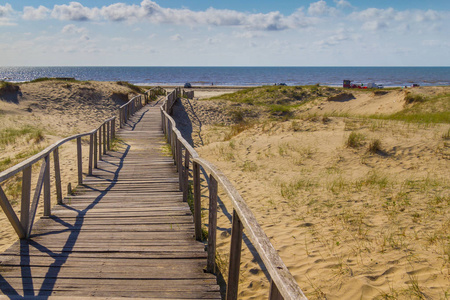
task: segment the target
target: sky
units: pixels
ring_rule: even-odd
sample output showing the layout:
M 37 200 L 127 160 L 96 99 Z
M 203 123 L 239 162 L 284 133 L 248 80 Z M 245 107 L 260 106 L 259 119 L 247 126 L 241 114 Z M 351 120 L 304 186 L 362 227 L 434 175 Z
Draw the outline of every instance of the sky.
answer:
M 7 2 L 0 1 L 0 66 L 450 66 L 450 0 L 419 1 L 415 0 L 315 0 L 279 1 L 259 0 L 150 0 L 117 2 L 104 0 L 90 1 L 16 0 Z

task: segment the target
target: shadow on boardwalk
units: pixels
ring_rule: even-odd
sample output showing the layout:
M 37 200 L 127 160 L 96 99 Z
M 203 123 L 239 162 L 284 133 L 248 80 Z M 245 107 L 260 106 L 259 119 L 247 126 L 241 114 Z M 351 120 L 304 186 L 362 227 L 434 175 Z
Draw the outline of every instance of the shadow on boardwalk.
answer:
M 120 153 L 118 166 L 114 173 L 114 177 L 110 184 L 105 189 L 99 190 L 84 184 L 84 187 L 101 193 L 91 204 L 82 210 L 78 210 L 66 204 L 60 205 L 68 210 L 76 212 L 75 221 L 73 225 L 66 222 L 60 218 L 53 216 L 48 218 L 64 226 L 66 229 L 39 234 L 32 234 L 29 240 L 20 240 L 20 263 L 23 294 L 24 299 L 31 296 L 50 296 L 54 287 L 62 266 L 65 264 L 75 245 L 79 236 L 81 228 L 85 219 L 85 215 L 99 203 L 104 197 L 116 184 L 125 159 L 130 149 L 130 145 L 123 143 L 125 148 L 123 152 L 115 152 Z M 51 258 L 55 261 L 48 266 L 48 270 L 39 290 L 35 290 L 33 282 L 32 266 L 30 258 L 30 246 L 36 249 L 41 253 Z M 60 251 L 51 250 L 32 239 L 46 235 L 54 235 L 63 233 L 69 231 L 69 235 L 64 245 Z M 8 282 L 0 273 L 0 289 L 4 295 L 11 296 L 21 297 L 19 293 Z

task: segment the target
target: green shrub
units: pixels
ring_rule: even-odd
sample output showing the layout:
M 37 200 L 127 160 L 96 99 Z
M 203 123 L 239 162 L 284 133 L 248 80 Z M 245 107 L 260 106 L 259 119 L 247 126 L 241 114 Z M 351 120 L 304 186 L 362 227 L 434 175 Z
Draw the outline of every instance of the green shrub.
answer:
M 365 140 L 365 136 L 363 134 L 352 131 L 348 138 L 346 145 L 351 148 L 358 148 L 363 145 L 363 141 Z

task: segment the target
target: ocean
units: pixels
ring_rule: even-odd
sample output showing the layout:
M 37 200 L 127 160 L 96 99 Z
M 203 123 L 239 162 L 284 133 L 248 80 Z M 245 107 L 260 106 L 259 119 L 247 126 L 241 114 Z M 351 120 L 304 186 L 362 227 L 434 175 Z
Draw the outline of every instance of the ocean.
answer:
M 438 85 L 450 85 L 450 67 L 0 67 L 0 80 L 15 82 L 22 82 L 44 77 L 68 77 L 80 80 L 115 81 L 127 81 L 134 84 L 143 85 L 182 85 L 187 82 L 193 85 L 246 86 L 272 85 L 276 83 L 285 83 L 289 85 L 312 85 L 317 84 L 331 86 L 341 86 L 344 79 L 352 80 L 356 83 L 374 83 L 389 87 L 417 84 L 425 86 Z

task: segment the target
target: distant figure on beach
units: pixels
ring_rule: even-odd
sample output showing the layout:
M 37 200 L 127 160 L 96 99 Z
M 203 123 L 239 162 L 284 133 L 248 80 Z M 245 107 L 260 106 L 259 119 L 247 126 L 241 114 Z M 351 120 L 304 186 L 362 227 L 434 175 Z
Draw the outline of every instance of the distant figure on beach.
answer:
M 214 83 L 212 81 L 211 86 L 214 86 Z

